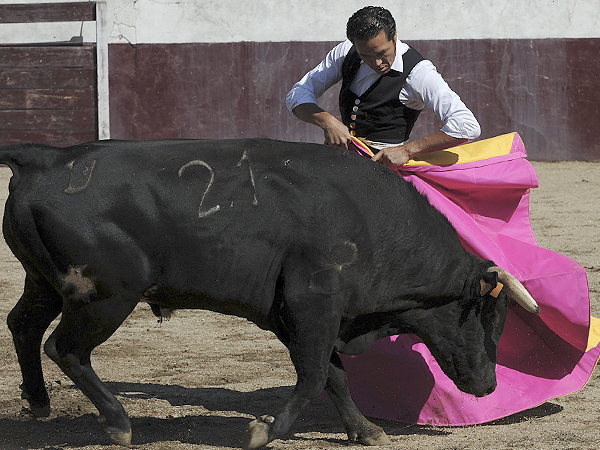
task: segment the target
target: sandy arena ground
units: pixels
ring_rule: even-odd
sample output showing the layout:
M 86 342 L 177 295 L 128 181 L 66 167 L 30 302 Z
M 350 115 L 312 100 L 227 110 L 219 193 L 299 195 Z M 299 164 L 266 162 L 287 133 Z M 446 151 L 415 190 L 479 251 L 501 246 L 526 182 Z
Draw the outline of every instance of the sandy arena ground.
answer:
M 271 411 L 287 397 L 296 379 L 285 348 L 269 333 L 244 320 L 202 311 L 182 311 L 169 321 L 159 324 L 147 305 L 141 304 L 109 341 L 95 350 L 92 360 L 95 370 L 122 402 L 132 419 L 134 448 L 148 450 L 198 450 L 238 448 L 241 434 L 251 417 Z M 33 419 L 21 403 L 19 386 L 21 378 L 10 334 L 5 324 L 6 316 L 22 293 L 24 271 L 1 239 L 0 245 L 0 450 L 43 449 L 47 450 L 72 449 L 99 450 L 115 449 L 97 421 L 97 411 L 55 364 L 43 354 L 43 366 L 53 408 L 51 416 L 44 420 Z M 495 449 L 528 449 L 551 450 L 600 448 L 600 370 L 596 370 L 586 388 L 581 392 L 553 400 L 531 410 L 485 425 L 455 428 L 416 426 L 376 420 L 387 432 L 393 443 L 385 449 Z M 588 270 L 593 315 L 600 316 L 600 163 L 564 162 L 560 163 L 533 163 L 540 177 L 540 188 L 533 191 L 531 211 L 533 227 L 540 246 L 562 253 L 574 259 Z M 286 438 L 275 441 L 268 447 L 275 450 L 326 449 L 356 449 L 365 447 L 348 443 L 334 407 L 325 399 L 317 399 L 306 408 Z M 10 169 L 0 167 L 0 202 L 4 205 Z

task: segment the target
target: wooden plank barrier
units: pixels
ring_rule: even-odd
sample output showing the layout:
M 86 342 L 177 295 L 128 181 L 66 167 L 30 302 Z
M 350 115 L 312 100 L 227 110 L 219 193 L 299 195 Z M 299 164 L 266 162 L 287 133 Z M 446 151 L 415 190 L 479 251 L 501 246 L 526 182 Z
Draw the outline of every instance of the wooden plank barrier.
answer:
M 41 142 L 59 146 L 65 146 L 97 139 L 98 134 L 97 103 L 97 90 L 96 43 L 61 42 L 30 44 L 16 44 L 0 45 L 0 145 L 22 142 Z M 96 20 L 96 2 L 78 2 L 74 3 L 0 4 L 0 24 L 21 23 L 90 21 Z

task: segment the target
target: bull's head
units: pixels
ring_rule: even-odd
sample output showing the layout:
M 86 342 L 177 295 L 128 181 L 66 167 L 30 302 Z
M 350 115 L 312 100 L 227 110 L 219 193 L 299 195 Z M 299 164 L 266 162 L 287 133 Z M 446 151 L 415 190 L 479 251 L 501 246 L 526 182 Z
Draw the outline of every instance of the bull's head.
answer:
M 480 397 L 492 393 L 496 387 L 496 378 L 495 369 L 498 344 L 505 324 L 509 299 L 509 295 L 518 303 L 528 311 L 536 314 L 540 312 L 539 306 L 518 280 L 504 270 L 497 267 L 491 267 L 472 280 L 471 286 L 466 287 L 462 298 L 438 307 L 414 312 L 414 319 L 416 324 L 415 333 L 421 337 L 446 375 L 451 378 L 460 390 Z M 496 285 L 504 287 L 500 290 L 494 289 Z

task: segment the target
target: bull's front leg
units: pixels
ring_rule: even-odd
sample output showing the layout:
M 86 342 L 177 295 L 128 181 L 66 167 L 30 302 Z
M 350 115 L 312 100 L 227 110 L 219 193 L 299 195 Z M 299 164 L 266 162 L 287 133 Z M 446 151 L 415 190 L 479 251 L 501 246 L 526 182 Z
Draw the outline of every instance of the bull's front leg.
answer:
M 297 394 L 296 389 L 288 401 L 283 409 L 278 411 L 275 415 L 264 415 L 252 421 L 248 426 L 242 442 L 242 445 L 245 450 L 253 450 L 264 446 L 275 439 L 282 437 L 289 429 L 304 406 L 308 404 L 311 399 L 306 399 Z
M 348 386 L 347 376 L 340 359 L 337 353 L 332 353 L 331 362 L 329 369 L 329 377 L 327 381 L 326 388 L 327 392 L 332 400 L 338 411 L 347 433 L 350 440 L 358 442 L 364 445 L 375 446 L 392 444 L 383 429 L 367 420 L 355 404 L 351 397 Z
M 264 415 L 250 423 L 243 440 L 243 449 L 250 450 L 262 447 L 273 440 L 282 437 L 289 429 L 303 408 L 312 400 L 319 396 L 325 386 L 327 378 L 327 358 L 322 355 L 326 350 L 321 349 L 319 344 L 302 346 L 299 341 L 290 344 L 290 355 L 296 369 L 297 381 L 294 391 L 282 409 L 272 415 Z M 330 352 L 333 345 L 327 345 Z
M 368 446 L 380 446 L 392 444 L 390 440 L 382 428 L 368 421 L 358 409 L 351 398 L 348 387 L 347 378 L 341 362 L 337 354 L 333 352 L 329 366 L 329 375 L 324 386 L 338 411 L 347 433 L 349 440 Z M 243 444 L 245 449 L 254 449 L 264 446 L 269 442 L 284 435 L 292 424 L 300 411 L 307 403 L 321 393 L 322 388 L 308 400 L 297 394 L 302 388 L 297 384 L 296 388 L 283 410 L 279 411 L 275 416 L 265 415 L 258 418 L 249 424 Z
M 340 318 L 329 305 L 332 299 L 325 295 L 310 295 L 304 296 L 287 294 L 285 304 L 282 313 L 282 319 L 286 324 L 285 334 L 287 338 L 284 343 L 288 347 L 291 359 L 295 367 L 297 375 L 297 382 L 294 390 L 284 407 L 274 414 L 262 416 L 250 423 L 242 442 L 244 449 L 249 450 L 259 448 L 274 440 L 283 436 L 294 422 L 304 406 L 321 394 L 327 381 L 329 369 L 329 362 L 333 349 L 334 339 L 339 329 Z

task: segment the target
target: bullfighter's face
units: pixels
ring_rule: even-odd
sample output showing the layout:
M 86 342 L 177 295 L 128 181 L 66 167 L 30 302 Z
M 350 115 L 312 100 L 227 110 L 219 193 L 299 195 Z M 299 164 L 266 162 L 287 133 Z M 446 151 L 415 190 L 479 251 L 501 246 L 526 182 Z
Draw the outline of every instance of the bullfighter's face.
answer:
M 358 53 L 361 58 L 372 70 L 381 75 L 387 73 L 391 68 L 396 56 L 396 38 L 397 34 L 396 32 L 392 41 L 388 39 L 385 31 L 381 31 L 377 36 L 369 40 L 355 40 L 354 44 Z

